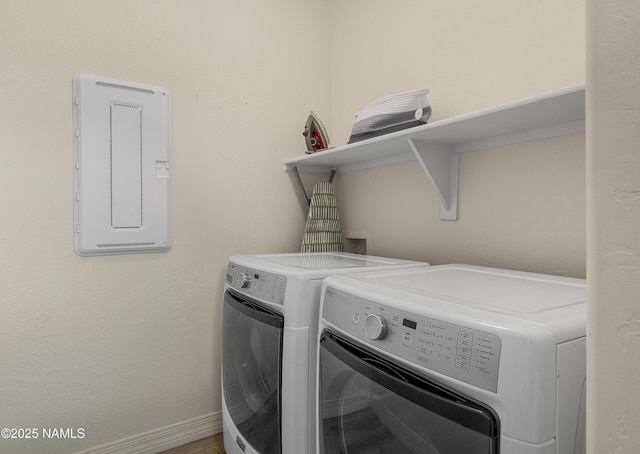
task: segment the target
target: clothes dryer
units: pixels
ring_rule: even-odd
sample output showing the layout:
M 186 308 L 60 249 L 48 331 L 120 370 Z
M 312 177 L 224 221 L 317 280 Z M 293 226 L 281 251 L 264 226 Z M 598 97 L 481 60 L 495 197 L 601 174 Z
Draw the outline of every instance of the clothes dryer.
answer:
M 347 276 L 334 276 L 324 279 L 320 311 L 317 395 L 319 412 L 317 446 L 325 454 L 367 454 L 373 452 L 428 454 L 580 454 L 585 452 L 585 386 L 586 382 L 585 337 L 585 284 L 584 280 L 465 265 L 444 265 L 398 272 L 373 272 Z
M 315 379 L 318 309 L 322 279 L 329 275 L 361 272 L 374 269 L 381 270 L 427 267 L 426 263 L 388 258 L 341 253 L 288 254 L 233 256 L 228 262 L 223 311 L 222 358 L 223 416 L 223 434 L 225 449 L 228 454 L 302 454 L 315 452 Z

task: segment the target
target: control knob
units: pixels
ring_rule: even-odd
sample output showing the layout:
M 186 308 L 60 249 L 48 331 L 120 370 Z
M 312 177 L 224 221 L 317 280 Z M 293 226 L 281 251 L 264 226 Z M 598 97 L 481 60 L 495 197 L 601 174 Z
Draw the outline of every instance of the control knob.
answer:
M 369 339 L 374 340 L 378 340 L 382 339 L 386 336 L 387 332 L 387 323 L 385 319 L 381 316 L 376 314 L 369 314 L 365 319 L 364 326 L 364 330 L 365 334 Z
M 249 287 L 252 281 L 252 279 L 251 275 L 243 272 L 241 273 L 240 274 L 240 288 L 244 289 Z

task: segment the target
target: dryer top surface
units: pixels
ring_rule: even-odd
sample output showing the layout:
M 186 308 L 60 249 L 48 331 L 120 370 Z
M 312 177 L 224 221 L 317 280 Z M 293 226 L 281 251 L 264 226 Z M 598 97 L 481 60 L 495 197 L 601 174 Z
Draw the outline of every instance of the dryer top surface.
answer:
M 424 315 L 431 313 L 437 309 L 450 312 L 453 317 L 470 316 L 492 324 L 498 320 L 493 314 L 503 314 L 513 320 L 520 320 L 546 326 L 556 333 L 558 338 L 571 339 L 583 334 L 586 317 L 586 281 L 580 279 L 461 264 L 454 264 L 419 268 L 367 272 L 344 276 L 333 276 L 324 281 L 326 286 L 337 286 L 352 294 L 411 312 Z
M 456 299 L 495 310 L 524 313 L 534 313 L 547 311 L 586 302 L 586 288 L 583 280 L 570 278 L 464 265 L 445 265 L 399 272 L 367 273 L 355 278 L 416 293 L 426 293 Z

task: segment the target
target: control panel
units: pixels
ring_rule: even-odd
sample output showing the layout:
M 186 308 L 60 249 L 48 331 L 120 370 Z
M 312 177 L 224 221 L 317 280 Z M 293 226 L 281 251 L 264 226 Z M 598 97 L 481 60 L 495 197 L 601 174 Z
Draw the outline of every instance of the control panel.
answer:
M 287 279 L 286 276 L 254 269 L 229 262 L 226 275 L 226 283 L 231 287 L 247 295 L 269 302 L 283 305 L 285 296 Z
M 345 332 L 369 345 L 373 345 L 391 354 L 421 366 L 493 392 L 497 392 L 498 374 L 501 346 L 501 340 L 497 335 L 457 324 L 436 319 L 428 316 L 428 310 L 419 315 L 377 303 L 328 287 L 325 292 L 322 317 Z

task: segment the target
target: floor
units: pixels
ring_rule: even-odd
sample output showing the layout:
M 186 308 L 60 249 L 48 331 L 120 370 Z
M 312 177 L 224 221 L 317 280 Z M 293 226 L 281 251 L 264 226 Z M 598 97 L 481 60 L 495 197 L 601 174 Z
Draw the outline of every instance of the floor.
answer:
M 225 454 L 223 443 L 222 433 L 212 436 L 164 451 L 158 454 Z

